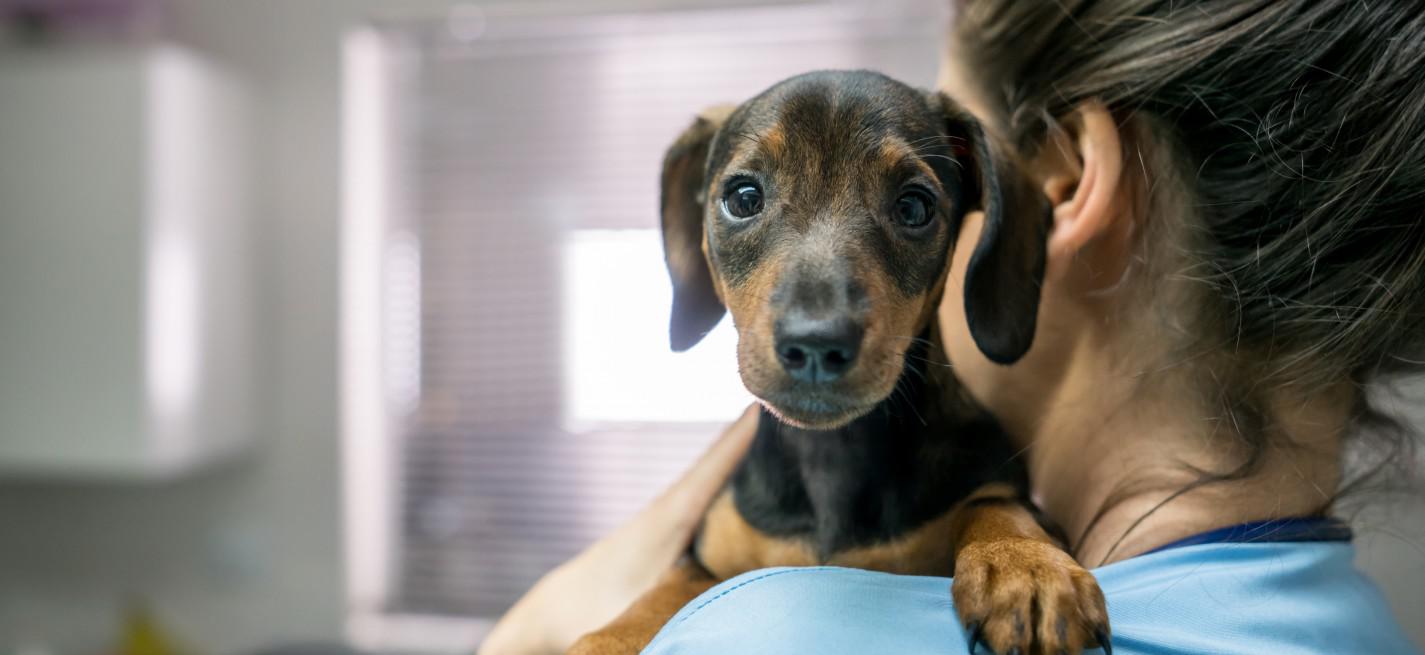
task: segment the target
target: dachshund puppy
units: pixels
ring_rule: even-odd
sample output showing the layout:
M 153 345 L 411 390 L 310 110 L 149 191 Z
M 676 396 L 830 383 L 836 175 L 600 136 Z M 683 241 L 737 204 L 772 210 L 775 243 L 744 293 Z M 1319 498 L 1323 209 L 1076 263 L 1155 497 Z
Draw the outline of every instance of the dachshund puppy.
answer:
M 954 576 L 952 596 L 973 650 L 979 641 L 999 653 L 1075 653 L 1094 645 L 1110 649 L 1105 601 L 1093 577 L 1069 556 L 1026 499 L 1026 473 L 994 419 L 973 403 L 952 375 L 940 346 L 939 330 L 967 330 L 990 359 L 1009 364 L 1025 354 L 1033 339 L 1051 205 L 988 138 L 970 115 L 943 95 L 921 92 L 875 72 L 814 72 L 784 81 L 731 111 L 709 112 L 695 121 L 668 151 L 662 173 L 662 228 L 674 293 L 670 335 L 674 351 L 690 348 L 729 311 L 738 332 L 738 359 L 742 380 L 763 406 L 755 441 L 726 488 L 707 513 L 686 561 L 610 625 L 575 644 L 572 653 L 605 655 L 639 652 L 678 609 L 721 579 L 770 566 L 838 565 L 906 574 Z M 984 210 L 984 225 L 964 282 L 968 325 L 938 325 L 936 317 L 961 220 L 972 209 Z

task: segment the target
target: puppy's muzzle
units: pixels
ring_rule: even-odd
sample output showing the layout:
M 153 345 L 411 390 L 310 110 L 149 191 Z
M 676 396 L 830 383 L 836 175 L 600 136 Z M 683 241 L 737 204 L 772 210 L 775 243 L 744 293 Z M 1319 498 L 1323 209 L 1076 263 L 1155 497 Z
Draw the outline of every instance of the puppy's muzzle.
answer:
M 842 312 L 827 316 L 813 317 L 804 312 L 794 311 L 775 323 L 774 330 L 775 348 L 779 362 L 787 375 L 798 382 L 816 385 L 830 383 L 840 378 L 854 366 L 865 333 L 864 324 Z
M 809 256 L 806 251 L 786 273 L 772 298 L 773 330 L 773 347 L 780 366 L 793 383 L 805 390 L 811 387 L 825 387 L 849 375 L 856 365 L 865 338 L 868 307 L 865 289 L 846 263 Z

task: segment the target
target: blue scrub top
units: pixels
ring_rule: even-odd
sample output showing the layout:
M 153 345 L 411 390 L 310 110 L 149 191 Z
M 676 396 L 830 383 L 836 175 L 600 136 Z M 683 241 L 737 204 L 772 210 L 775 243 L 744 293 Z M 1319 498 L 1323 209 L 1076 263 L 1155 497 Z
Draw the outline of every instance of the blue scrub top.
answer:
M 1240 526 L 1208 533 L 1093 571 L 1107 599 L 1115 655 L 1234 653 L 1257 655 L 1322 654 L 1416 654 L 1394 619 L 1390 607 L 1372 583 L 1353 567 L 1354 550 L 1344 527 L 1331 521 L 1291 520 Z M 965 654 L 966 638 L 953 611 L 948 578 L 903 576 L 832 567 L 757 570 L 721 583 L 680 610 L 643 653 L 652 655 L 921 654 Z

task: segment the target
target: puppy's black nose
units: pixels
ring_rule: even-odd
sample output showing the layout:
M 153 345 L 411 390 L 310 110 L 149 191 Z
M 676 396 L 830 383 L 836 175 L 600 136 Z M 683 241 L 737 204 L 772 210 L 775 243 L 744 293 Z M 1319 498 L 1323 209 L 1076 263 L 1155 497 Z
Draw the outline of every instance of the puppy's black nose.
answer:
M 863 326 L 857 321 L 844 317 L 813 319 L 797 317 L 778 321 L 775 326 L 775 346 L 779 360 L 786 372 L 795 380 L 811 383 L 828 383 L 837 379 L 851 369 L 857 356 L 864 332 Z

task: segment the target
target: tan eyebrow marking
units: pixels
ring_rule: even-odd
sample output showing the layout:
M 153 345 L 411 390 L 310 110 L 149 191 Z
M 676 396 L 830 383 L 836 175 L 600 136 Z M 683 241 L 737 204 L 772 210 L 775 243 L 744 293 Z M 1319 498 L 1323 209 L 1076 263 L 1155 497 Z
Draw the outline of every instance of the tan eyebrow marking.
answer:
M 764 133 L 758 139 L 759 143 L 768 155 L 775 158 L 783 156 L 786 150 L 786 135 L 781 123 L 775 123 Z
M 883 168 L 888 170 L 896 168 L 904 163 L 908 163 L 913 166 L 922 174 L 931 179 L 936 179 L 935 171 L 921 158 L 917 156 L 915 150 L 903 139 L 897 136 L 886 136 L 881 144 L 879 154 L 879 162 Z

